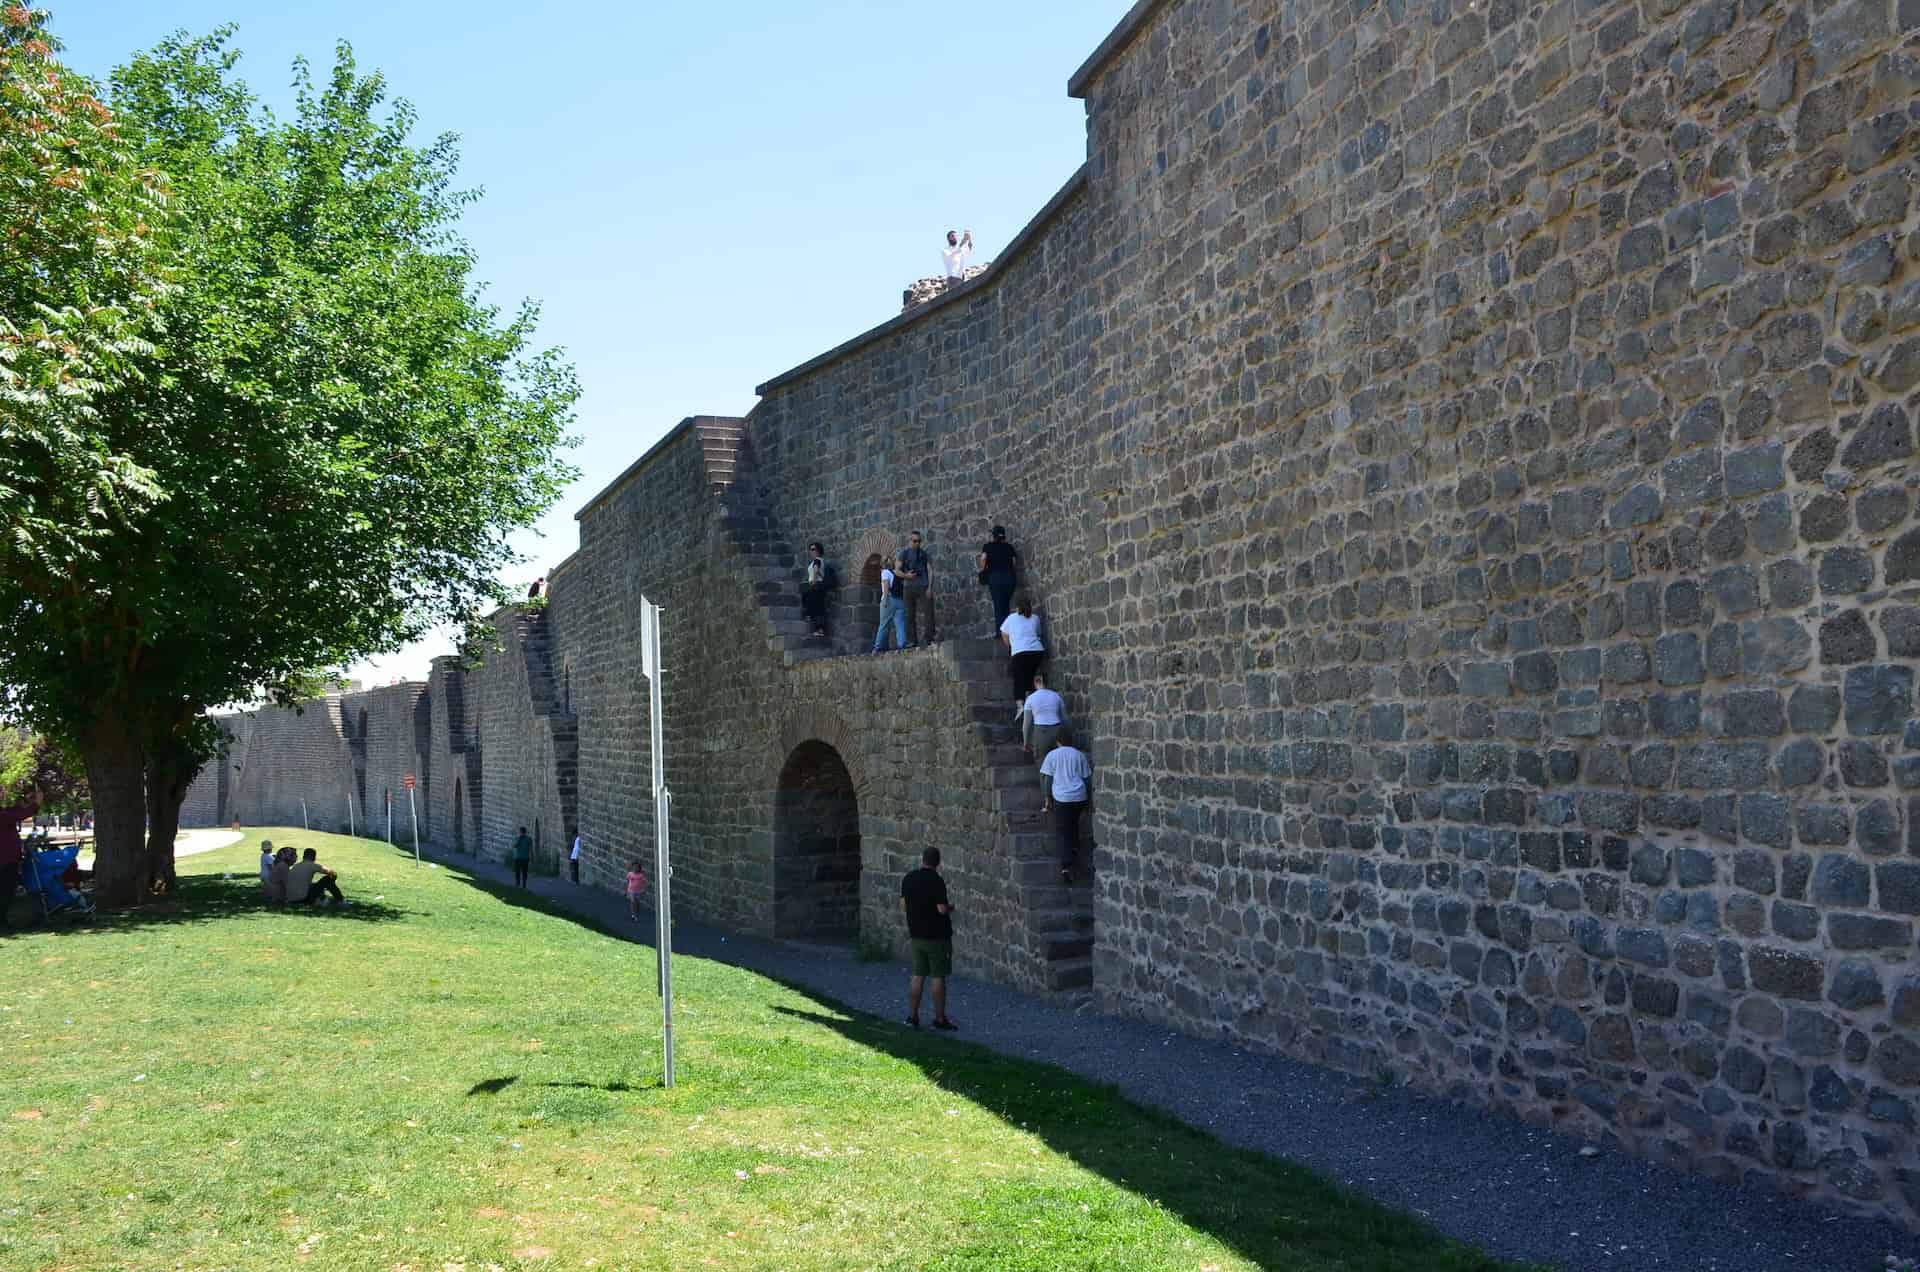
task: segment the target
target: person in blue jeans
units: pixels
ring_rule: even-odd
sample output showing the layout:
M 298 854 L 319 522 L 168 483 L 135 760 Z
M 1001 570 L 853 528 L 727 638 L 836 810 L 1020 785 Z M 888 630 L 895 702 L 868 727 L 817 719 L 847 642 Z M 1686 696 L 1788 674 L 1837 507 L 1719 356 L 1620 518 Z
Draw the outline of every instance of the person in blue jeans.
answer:
M 979 581 L 989 589 L 994 609 L 994 628 L 998 631 L 1010 612 L 1012 598 L 1017 587 L 1019 555 L 1008 542 L 1006 528 L 1000 524 L 991 528 L 991 539 L 983 544 L 979 559 Z
M 890 624 L 893 632 L 895 649 L 905 649 L 907 640 L 906 614 L 903 596 L 904 586 L 896 570 L 897 559 L 890 555 L 882 563 L 879 586 L 879 619 L 873 640 L 872 653 L 882 653 Z

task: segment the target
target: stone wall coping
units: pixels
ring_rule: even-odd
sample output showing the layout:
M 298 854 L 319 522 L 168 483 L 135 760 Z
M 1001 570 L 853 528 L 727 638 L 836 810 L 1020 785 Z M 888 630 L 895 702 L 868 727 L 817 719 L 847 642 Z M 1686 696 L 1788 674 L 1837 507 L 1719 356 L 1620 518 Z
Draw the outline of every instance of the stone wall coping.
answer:
M 710 421 L 737 424 L 745 424 L 740 417 L 709 415 L 696 415 L 684 418 L 643 453 L 607 485 L 585 503 L 574 515 L 576 521 L 582 520 L 599 505 L 613 496 L 653 460 L 665 452 L 701 423 Z
M 888 337 L 950 305 L 996 285 L 1007 267 L 1037 240 L 1039 234 L 1084 188 L 1088 171 L 1084 162 L 1023 228 L 1010 241 L 985 272 L 919 306 L 902 313 L 757 386 L 755 392 L 761 398 L 871 344 Z
M 1069 79 L 1067 91 L 1071 98 L 1086 99 L 1094 83 L 1116 57 L 1170 4 L 1173 0 L 1138 0 L 1132 8 Z

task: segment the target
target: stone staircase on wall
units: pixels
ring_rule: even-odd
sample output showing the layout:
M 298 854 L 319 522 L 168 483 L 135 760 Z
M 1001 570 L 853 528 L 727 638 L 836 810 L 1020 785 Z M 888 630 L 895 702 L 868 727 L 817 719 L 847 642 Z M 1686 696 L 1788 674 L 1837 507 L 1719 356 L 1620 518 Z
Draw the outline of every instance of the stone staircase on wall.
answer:
M 741 420 L 707 417 L 697 423 L 709 482 L 719 506 L 719 524 L 740 558 L 754 594 L 768 621 L 768 647 L 788 665 L 832 657 L 831 647 L 812 638 L 799 602 L 799 556 L 778 530 L 760 486 Z
M 553 745 L 556 783 L 564 826 L 578 827 L 579 733 L 577 717 L 560 701 L 554 668 L 553 645 L 549 613 L 544 607 L 521 610 L 513 620 L 525 663 L 531 711 L 535 717 L 545 719 Z
M 972 731 L 985 750 L 998 808 L 1005 820 L 1004 834 L 1011 879 L 1024 904 L 1028 941 L 1041 966 L 1041 982 L 1046 990 L 1079 994 L 1091 990 L 1094 935 L 1093 889 L 1082 865 L 1072 886 L 1058 879 L 1058 863 L 1051 817 L 1040 813 L 1047 793 L 1035 763 L 1023 747 L 1007 673 L 1007 661 L 997 639 L 951 639 L 943 642 L 968 690 Z
M 970 727 L 984 751 L 997 805 L 1005 820 L 1003 832 L 1012 884 L 1024 903 L 1028 945 L 1040 963 L 1040 983 L 1046 990 L 1082 996 L 1091 990 L 1094 913 L 1091 883 L 1078 880 L 1070 886 L 1060 883 L 1051 822 L 1040 813 L 1046 794 L 1034 763 L 1022 747 L 1003 654 L 996 639 L 946 640 L 941 643 L 968 689 Z M 834 657 L 832 647 L 812 639 L 799 604 L 797 554 L 780 533 L 758 480 L 742 420 L 709 417 L 696 421 L 708 479 L 718 504 L 720 526 L 739 555 L 767 621 L 769 648 L 788 665 Z

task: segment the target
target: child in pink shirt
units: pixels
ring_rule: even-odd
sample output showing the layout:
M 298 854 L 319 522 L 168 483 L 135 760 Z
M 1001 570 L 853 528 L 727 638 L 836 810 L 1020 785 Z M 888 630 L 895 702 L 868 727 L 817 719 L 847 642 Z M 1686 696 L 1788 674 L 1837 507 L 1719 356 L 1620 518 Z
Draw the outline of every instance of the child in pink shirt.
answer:
M 639 901 L 647 886 L 647 879 L 638 861 L 633 861 L 630 865 L 626 878 L 626 893 L 629 904 L 630 918 L 636 921 L 640 918 Z

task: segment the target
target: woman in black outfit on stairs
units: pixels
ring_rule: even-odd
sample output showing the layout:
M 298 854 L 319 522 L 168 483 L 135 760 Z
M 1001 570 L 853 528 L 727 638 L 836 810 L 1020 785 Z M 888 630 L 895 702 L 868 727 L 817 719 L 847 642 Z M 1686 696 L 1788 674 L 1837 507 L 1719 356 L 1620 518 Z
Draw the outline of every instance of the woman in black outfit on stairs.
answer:
M 1011 599 L 1016 588 L 1019 556 L 1007 541 L 1005 526 L 996 525 L 992 527 L 990 540 L 983 545 L 979 558 L 980 580 L 989 588 L 994 608 L 994 629 L 999 632 L 1011 609 Z

